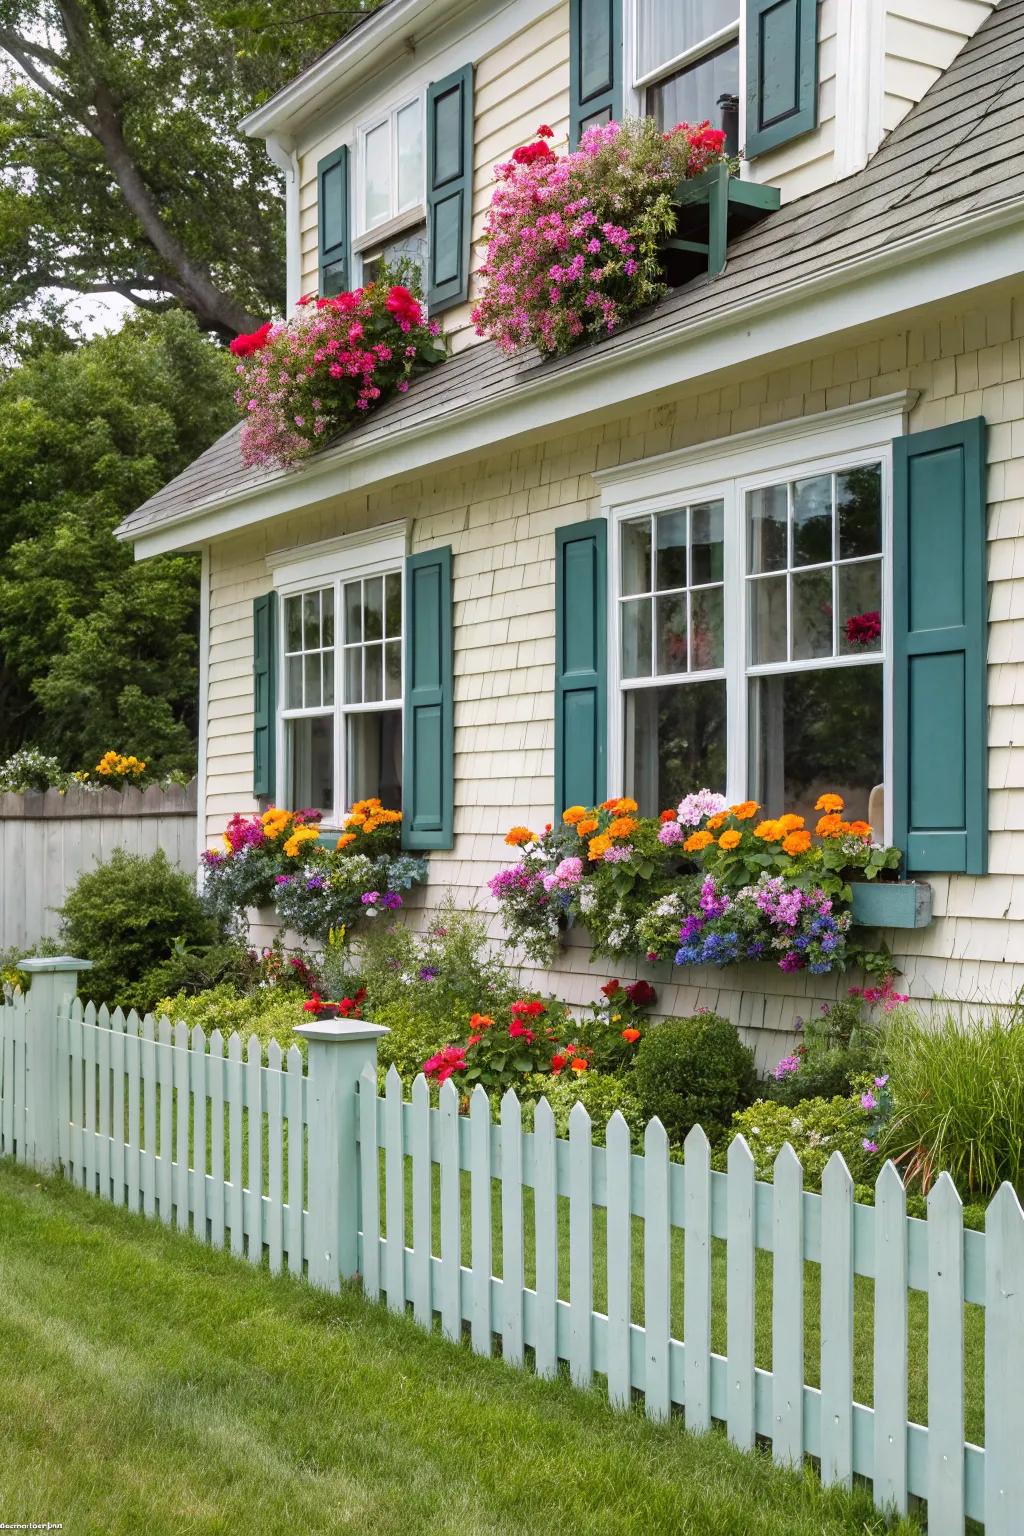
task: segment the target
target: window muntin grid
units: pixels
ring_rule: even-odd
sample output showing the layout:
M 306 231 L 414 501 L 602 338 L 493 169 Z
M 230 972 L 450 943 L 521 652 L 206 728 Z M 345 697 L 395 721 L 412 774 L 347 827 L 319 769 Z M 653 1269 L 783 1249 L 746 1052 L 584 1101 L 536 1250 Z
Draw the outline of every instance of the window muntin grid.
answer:
M 333 708 L 335 692 L 335 592 L 333 587 L 324 587 L 285 597 L 284 603 L 284 707 L 286 711 L 329 710 Z
M 400 706 L 402 691 L 402 583 L 399 571 L 345 581 L 342 591 L 344 641 L 343 648 L 343 706 Z
M 620 660 L 623 687 L 658 679 L 677 682 L 718 671 L 724 666 L 724 502 L 719 498 L 629 518 L 620 524 L 619 558 Z

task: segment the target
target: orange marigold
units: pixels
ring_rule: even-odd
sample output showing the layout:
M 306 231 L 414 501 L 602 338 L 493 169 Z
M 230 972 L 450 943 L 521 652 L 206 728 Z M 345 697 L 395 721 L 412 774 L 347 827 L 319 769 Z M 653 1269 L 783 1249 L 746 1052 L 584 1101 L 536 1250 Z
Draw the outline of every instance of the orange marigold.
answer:
M 622 797 L 615 801 L 611 808 L 619 815 L 628 815 L 636 813 L 639 808 L 636 801 L 628 797 Z
M 728 817 L 728 812 L 724 811 L 716 814 L 709 818 L 706 824 L 707 830 L 714 832 L 724 825 Z
M 470 1018 L 469 1023 L 470 1032 L 475 1033 L 479 1033 L 492 1027 L 494 1023 L 493 1017 L 477 1013 L 473 1013 Z
M 852 835 L 866 839 L 870 839 L 874 836 L 874 831 L 872 827 L 868 822 L 861 820 L 855 820 L 849 824 L 848 831 Z
M 784 835 L 777 820 L 770 819 L 761 821 L 754 829 L 754 836 L 764 841 L 771 842 L 777 842 Z
M 338 837 L 335 846 L 335 850 L 341 850 L 356 841 L 356 834 L 352 833 L 344 833 Z
M 606 833 L 592 838 L 588 845 L 588 860 L 593 861 L 600 860 L 612 845 L 612 840 Z
M 563 822 L 570 826 L 574 826 L 583 820 L 586 815 L 586 809 L 582 806 L 571 806 L 564 811 L 562 817 Z
M 791 813 L 787 813 L 778 819 L 778 825 L 783 833 L 787 833 L 805 828 L 805 821 L 804 817 Z
M 527 844 L 536 840 L 535 834 L 529 829 L 523 826 L 515 826 L 509 830 L 504 840 L 507 845 L 515 847 Z
M 797 830 L 789 833 L 784 839 L 782 845 L 784 852 L 791 856 L 795 856 L 807 852 L 811 844 L 811 834 L 806 830 Z
M 693 833 L 683 844 L 684 851 L 691 852 L 699 852 L 714 842 L 713 836 L 708 832 L 703 830 Z
M 726 851 L 730 851 L 738 846 L 742 840 L 742 835 L 738 831 L 732 830 L 728 830 L 722 834 L 718 841 L 718 846 Z
M 660 812 L 659 819 L 663 823 L 667 823 L 676 820 L 677 814 L 675 809 L 669 808 Z
M 613 839 L 624 838 L 630 836 L 637 826 L 636 820 L 629 816 L 623 815 L 615 818 L 606 829 L 608 836 Z
M 845 804 L 843 797 L 833 793 L 823 793 L 816 802 L 814 810 L 822 812 L 842 812 Z
M 640 1038 L 640 1032 L 637 1028 L 629 1027 L 621 1031 L 621 1037 L 629 1043 L 633 1043 Z
M 731 807 L 729 812 L 739 820 L 751 820 L 760 808 L 757 802 L 749 800 Z
M 596 817 L 589 816 L 578 822 L 576 829 L 579 836 L 585 839 L 598 829 L 598 821 Z
M 588 1063 L 584 1058 L 576 1057 L 570 1061 L 570 1067 L 574 1072 L 581 1073 L 588 1071 Z
M 834 838 L 842 834 L 842 829 L 847 825 L 837 813 L 832 812 L 821 816 L 815 827 L 816 834 L 822 838 Z
M 619 803 L 618 798 L 613 798 L 602 802 L 599 808 L 604 811 L 613 811 Z

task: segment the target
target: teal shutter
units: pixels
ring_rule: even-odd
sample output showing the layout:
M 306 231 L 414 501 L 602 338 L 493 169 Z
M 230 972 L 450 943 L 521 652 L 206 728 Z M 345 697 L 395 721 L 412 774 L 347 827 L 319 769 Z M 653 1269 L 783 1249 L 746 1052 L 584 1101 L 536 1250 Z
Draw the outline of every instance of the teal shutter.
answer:
M 817 0 L 746 0 L 746 131 L 745 154 L 748 159 L 775 148 L 817 127 L 818 68 L 817 27 Z
M 607 522 L 603 519 L 593 519 L 556 530 L 555 799 L 556 817 L 569 805 L 597 806 L 606 796 L 607 678 Z
M 427 94 L 427 189 L 428 243 L 427 310 L 435 315 L 468 298 L 472 204 L 473 145 L 473 66 L 468 65 L 429 87 Z
M 273 799 L 276 793 L 277 600 L 275 592 L 254 599 L 253 607 L 254 664 L 253 669 L 253 796 Z
M 576 148 L 582 133 L 593 125 L 620 119 L 622 114 L 623 37 L 622 0 L 570 0 L 570 148 Z
M 449 545 L 407 558 L 406 567 L 405 608 L 405 675 L 403 775 L 403 846 L 409 849 L 447 849 L 453 846 L 454 765 L 452 551 Z
M 317 170 L 318 196 L 319 281 L 318 290 L 321 297 L 329 297 L 351 288 L 350 222 L 349 203 L 349 151 L 347 146 L 342 146 L 318 162 Z
M 907 436 L 894 441 L 893 605 L 894 609 L 894 842 L 904 850 L 907 872 L 985 873 L 987 865 L 987 728 L 986 683 L 987 586 L 986 579 L 985 422 L 979 418 Z

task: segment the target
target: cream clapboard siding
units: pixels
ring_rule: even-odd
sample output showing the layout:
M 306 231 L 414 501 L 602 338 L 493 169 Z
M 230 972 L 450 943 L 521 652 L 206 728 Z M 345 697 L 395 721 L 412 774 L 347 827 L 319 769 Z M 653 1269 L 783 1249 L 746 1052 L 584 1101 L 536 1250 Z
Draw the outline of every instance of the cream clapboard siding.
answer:
M 1021 295 L 801 360 L 541 445 L 506 451 L 461 471 L 405 481 L 377 494 L 350 497 L 330 513 L 289 519 L 269 531 L 236 536 L 212 547 L 208 826 L 212 839 L 233 809 L 251 809 L 251 599 L 269 587 L 263 553 L 401 517 L 412 517 L 414 550 L 451 542 L 455 553 L 456 846 L 431 858 L 431 902 L 452 887 L 462 901 L 490 905 L 484 881 L 510 855 L 501 838 L 511 823 L 542 826 L 550 817 L 553 734 L 554 530 L 599 510 L 593 470 L 906 389 L 921 391 L 911 423 L 916 431 L 983 414 L 989 423 L 989 527 L 990 873 L 986 878 L 938 877 L 933 881 L 937 919 L 924 931 L 891 935 L 906 990 L 915 997 L 1009 1004 L 1024 981 L 1024 523 L 1024 287 Z M 726 1011 L 755 1035 L 763 1059 L 773 1059 L 796 1017 L 847 984 L 759 967 L 645 974 L 661 984 L 660 1010 L 671 1013 L 704 1006 Z M 574 1003 L 590 998 L 610 972 L 575 942 L 566 951 L 555 976 L 540 978 Z
M 949 65 L 995 7 L 996 0 L 886 0 L 883 128 L 887 132 L 892 130 Z

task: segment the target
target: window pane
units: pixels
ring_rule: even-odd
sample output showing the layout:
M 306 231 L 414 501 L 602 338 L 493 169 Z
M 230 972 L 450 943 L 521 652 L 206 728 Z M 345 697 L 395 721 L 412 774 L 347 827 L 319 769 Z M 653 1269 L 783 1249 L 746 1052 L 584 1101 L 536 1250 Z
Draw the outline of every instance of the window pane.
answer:
M 750 701 L 751 791 L 772 815 L 787 811 L 804 815 L 812 828 L 816 819 L 815 803 L 821 794 L 835 791 L 844 797 L 846 818 L 866 820 L 870 790 L 884 780 L 882 665 L 821 669 L 752 679 Z M 877 838 L 883 829 L 875 828 Z
M 793 566 L 821 564 L 832 561 L 832 484 L 830 474 L 796 482 L 793 488 Z
M 399 637 L 402 632 L 402 605 L 401 576 L 398 572 L 385 575 L 385 634 L 389 637 Z
M 681 122 L 696 124 L 706 120 L 730 134 L 730 128 L 735 132 L 735 115 L 739 91 L 739 44 L 733 42 L 668 79 L 648 89 L 648 115 L 653 116 L 662 131 L 668 131 Z
M 353 714 L 346 717 L 347 784 L 349 802 L 378 796 L 388 809 L 401 809 L 401 771 L 402 753 L 401 710 L 391 710 Z
M 739 17 L 740 0 L 638 0 L 638 74 L 644 75 L 712 35 Z
M 383 644 L 373 644 L 365 646 L 364 685 L 364 702 L 375 702 L 383 699 Z
M 716 501 L 691 508 L 691 563 L 690 582 L 695 585 L 723 581 L 723 559 L 724 521 L 723 502 Z
M 302 601 L 299 596 L 285 598 L 285 609 L 286 650 L 292 652 L 300 650 L 302 642 L 302 622 L 301 615 Z
M 383 611 L 384 595 L 383 578 L 378 576 L 364 581 L 363 608 L 364 640 L 379 641 L 383 636 Z
M 302 691 L 303 659 L 300 654 L 286 658 L 286 666 L 285 707 L 289 709 L 303 707 Z
M 757 489 L 747 494 L 748 528 L 748 570 L 752 574 L 786 569 L 788 561 L 787 546 L 787 486 L 780 485 Z
M 839 608 L 838 645 L 840 654 L 864 654 L 881 650 L 881 561 L 876 560 L 839 567 L 837 571 Z
M 622 676 L 628 678 L 651 675 L 651 599 L 642 599 L 622 603 Z
M 723 589 L 719 587 L 691 592 L 691 630 L 690 663 L 691 671 L 701 671 L 724 666 L 724 608 Z
M 362 703 L 362 649 L 357 647 L 345 650 L 345 703 Z
M 369 228 L 389 218 L 390 210 L 389 126 L 386 122 L 366 134 L 364 142 L 364 213 L 365 227 Z
M 334 809 L 334 721 L 332 715 L 286 721 L 286 737 L 288 776 L 288 802 L 293 809 L 312 807 L 327 813 Z
M 687 583 L 687 510 L 659 513 L 656 518 L 657 558 L 656 589 L 662 591 L 685 587 Z
M 344 638 L 348 645 L 362 639 L 362 605 L 361 582 L 355 581 L 345 584 L 344 591 L 345 632 Z
M 320 707 L 322 703 L 321 688 L 320 654 L 316 652 L 304 655 L 304 704 L 306 708 Z
M 651 591 L 651 541 L 650 518 L 645 518 L 639 521 L 622 523 L 621 532 L 621 591 L 624 596 Z
M 839 524 L 839 559 L 846 559 L 879 553 L 881 549 L 882 528 L 881 519 L 881 467 L 876 464 L 853 469 L 836 476 L 836 499 Z
M 625 698 L 625 789 L 638 803 L 642 814 L 652 816 L 664 808 L 678 803 L 684 794 L 704 786 L 724 792 L 726 775 L 726 686 L 723 680 L 626 691 Z
M 334 679 L 335 659 L 333 651 L 326 651 L 321 653 L 322 674 L 322 702 L 325 706 L 334 704 Z
M 334 644 L 334 589 L 330 589 L 324 589 L 321 594 L 322 630 L 322 646 L 331 648 Z
M 657 671 L 660 675 L 687 671 L 687 599 L 685 594 L 657 598 Z
M 303 648 L 307 650 L 319 648 L 320 642 L 319 603 L 319 592 L 305 593 L 302 598 L 303 612 Z
M 385 698 L 390 699 L 400 699 L 402 694 L 401 661 L 401 646 L 399 642 L 390 642 L 385 645 Z
M 792 659 L 797 660 L 833 656 L 833 616 L 832 569 L 822 571 L 795 573 L 792 578 Z
M 420 105 L 418 101 L 404 108 L 397 114 L 396 121 L 398 168 L 398 201 L 397 206 L 399 211 L 413 206 L 421 200 L 423 188 L 422 157 L 422 122 Z
M 750 629 L 750 660 L 753 665 L 787 660 L 787 623 L 786 576 L 778 576 L 749 581 Z

